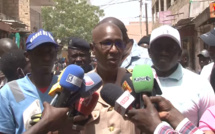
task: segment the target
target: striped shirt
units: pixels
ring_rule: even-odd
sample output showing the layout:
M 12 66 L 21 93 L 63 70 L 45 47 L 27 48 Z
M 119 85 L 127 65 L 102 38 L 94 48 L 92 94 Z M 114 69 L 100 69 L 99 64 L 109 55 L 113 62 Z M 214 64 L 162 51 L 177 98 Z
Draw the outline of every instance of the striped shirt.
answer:
M 167 123 L 165 122 L 163 122 L 159 124 L 154 132 L 154 134 L 202 134 L 204 133 L 200 130 L 191 122 L 186 118 L 185 119 L 181 121 L 175 130 Z

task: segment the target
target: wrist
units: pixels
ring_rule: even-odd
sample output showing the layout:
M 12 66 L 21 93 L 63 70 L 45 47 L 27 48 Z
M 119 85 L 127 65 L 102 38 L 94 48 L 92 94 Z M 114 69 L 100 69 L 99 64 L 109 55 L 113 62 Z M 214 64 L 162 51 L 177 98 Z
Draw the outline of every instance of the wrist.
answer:
M 167 122 L 175 129 L 179 124 L 185 117 L 176 109 L 174 109 L 170 112 L 169 113 L 167 118 Z
M 49 120 L 44 120 L 40 119 L 42 120 L 40 121 L 41 123 L 40 124 L 41 128 L 40 126 L 41 130 L 39 131 L 42 133 L 47 133 L 52 130 L 50 130 L 50 124 L 52 124 L 47 121 Z
M 37 133 L 42 134 L 47 134 L 49 131 L 49 129 L 47 129 L 48 122 L 47 124 L 46 121 L 41 120 L 37 123 L 24 133 L 25 134 L 39 134 Z
M 163 123 L 161 122 L 163 121 L 159 120 L 153 123 L 155 124 L 151 126 L 153 127 L 150 128 L 150 133 L 154 133 L 154 132 L 159 124 Z

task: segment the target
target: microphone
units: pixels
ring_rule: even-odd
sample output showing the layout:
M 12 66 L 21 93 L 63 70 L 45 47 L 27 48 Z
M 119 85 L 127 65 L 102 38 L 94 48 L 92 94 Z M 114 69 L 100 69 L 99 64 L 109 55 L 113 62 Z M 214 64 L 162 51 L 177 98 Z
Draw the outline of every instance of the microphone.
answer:
M 76 100 L 80 99 L 80 97 L 84 98 L 89 96 L 93 94 L 95 91 L 99 89 L 99 88 L 102 84 L 102 80 L 100 76 L 95 72 L 90 72 L 92 73 L 88 73 L 84 75 L 83 82 L 81 87 L 79 91 L 75 93 L 70 97 L 69 102 L 73 102 L 78 101 Z M 74 103 L 70 103 L 72 104 Z
M 50 90 L 48 94 L 53 97 L 52 101 L 51 101 L 50 105 L 55 106 L 57 100 L 60 93 L 60 91 L 61 93 L 63 89 L 62 88 L 59 83 L 60 80 L 65 70 L 64 68 L 63 70 L 59 76 L 57 81 L 58 82 L 54 84 Z
M 73 95 L 77 94 L 79 89 L 80 89 L 83 81 L 84 74 L 84 70 L 80 67 L 76 65 L 73 64 L 68 66 L 65 69 L 59 82 L 60 85 L 63 89 L 59 96 L 55 105 L 57 107 L 68 107 L 75 103 L 75 101 L 70 101 Z
M 121 83 L 122 88 L 124 91 L 128 90 L 133 96 L 134 90 L 134 88 L 132 82 L 132 74 L 130 73 L 126 73 L 123 77 Z
M 139 96 L 139 94 L 138 94 L 134 91 L 134 87 L 132 81 L 132 74 L 130 73 L 126 73 L 122 79 L 121 84 L 122 89 L 125 91 L 126 91 L 126 90 L 130 92 L 130 94 L 134 96 L 136 98 L 140 97 Z M 139 101 L 140 100 L 136 99 L 135 100 L 132 104 L 133 107 L 135 108 L 139 108 Z
M 130 91 L 125 91 L 123 92 L 121 88 L 121 87 L 118 86 L 114 84 L 108 83 L 109 84 L 105 84 L 100 92 L 102 99 L 107 103 L 114 107 L 115 112 L 116 111 L 123 116 L 125 116 L 125 115 L 127 111 L 127 110 L 131 108 L 131 104 L 133 103 L 135 99 L 129 92 Z
M 55 106 L 60 93 L 60 91 L 61 93 L 63 89 L 62 88 L 59 83 L 60 82 L 58 82 L 54 84 L 48 94 L 53 97 L 52 101 L 51 101 L 50 105 Z
M 84 98 L 80 98 L 78 102 L 75 103 L 75 110 L 80 113 L 86 116 L 90 115 L 93 110 L 95 107 L 99 98 L 99 94 L 96 92 L 93 93 L 93 94 L 88 97 Z
M 153 88 L 154 82 L 154 78 L 152 70 L 150 66 L 148 65 L 138 65 L 134 67 L 132 75 L 132 81 L 134 88 L 135 92 L 138 93 L 146 92 L 147 93 L 151 93 Z
M 148 65 L 136 65 L 133 70 L 132 75 L 132 81 L 134 88 L 134 90 L 138 95 L 136 99 L 139 100 L 139 105 L 140 107 L 144 107 L 143 101 L 142 98 L 142 94 L 147 94 L 145 95 L 150 96 L 154 95 L 153 89 L 154 83 L 154 77 L 153 72 L 150 66 Z
M 102 86 L 102 80 L 100 76 L 95 72 L 91 72 L 86 74 L 85 74 L 83 79 L 84 81 L 82 86 L 80 90 L 81 97 L 87 97 L 91 95 Z

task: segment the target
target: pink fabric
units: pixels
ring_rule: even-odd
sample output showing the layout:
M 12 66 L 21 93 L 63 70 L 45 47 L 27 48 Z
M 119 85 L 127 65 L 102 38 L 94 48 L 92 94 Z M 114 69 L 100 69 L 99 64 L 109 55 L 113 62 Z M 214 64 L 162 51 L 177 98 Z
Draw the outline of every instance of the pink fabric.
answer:
M 203 131 L 207 130 L 211 130 L 215 132 L 215 106 L 212 106 L 208 108 L 204 113 L 201 118 L 199 122 L 199 128 Z

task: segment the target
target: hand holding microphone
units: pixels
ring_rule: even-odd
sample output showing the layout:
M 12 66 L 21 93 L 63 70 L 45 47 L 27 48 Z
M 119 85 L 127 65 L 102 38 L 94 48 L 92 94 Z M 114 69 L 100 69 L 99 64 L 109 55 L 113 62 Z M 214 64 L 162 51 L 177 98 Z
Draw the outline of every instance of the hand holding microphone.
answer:
M 157 126 L 161 123 L 161 118 L 160 120 L 159 115 L 153 104 L 151 102 L 149 98 L 145 95 L 142 96 L 142 97 L 144 104 L 145 108 L 137 109 L 132 109 L 127 112 L 128 118 L 130 120 L 142 131 L 148 133 L 153 133 Z
M 78 93 L 78 91 L 81 87 L 83 80 L 84 74 L 84 70 L 80 67 L 76 65 L 70 65 L 65 68 L 65 69 L 60 80 L 60 85 L 63 89 L 63 90 L 60 94 L 58 98 L 55 106 L 58 107 L 70 107 L 78 99 L 80 98 L 74 99 L 75 97 Z
M 175 129 L 178 125 L 185 117 L 171 104 L 171 102 L 163 97 L 159 96 L 151 96 L 150 99 L 152 103 L 157 104 L 158 109 L 156 110 L 158 110 L 160 119 L 167 122 Z
M 52 106 L 46 102 L 43 103 L 44 107 L 44 110 L 42 114 L 42 117 L 39 122 L 38 122 L 23 134 L 39 134 L 37 133 L 43 134 L 48 133 L 50 131 L 55 131 L 61 129 L 64 125 L 67 119 L 67 113 L 69 110 L 69 108 L 56 108 Z M 38 115 L 35 115 L 35 117 L 40 117 L 39 113 Z
M 128 114 L 128 119 L 132 121 L 137 127 L 143 131 L 145 131 L 148 133 L 153 133 L 156 128 L 161 122 L 161 121 L 165 121 L 167 122 L 175 129 L 179 124 L 185 117 L 172 105 L 170 101 L 167 100 L 163 97 L 159 96 L 155 96 L 147 97 L 146 95 L 142 95 L 145 107 L 144 109 L 132 109 L 128 111 L 127 116 Z M 157 104 L 157 108 L 156 110 L 153 104 Z

